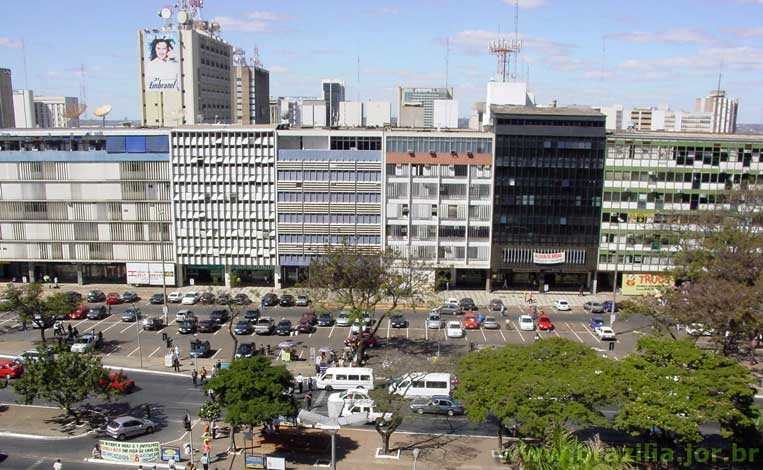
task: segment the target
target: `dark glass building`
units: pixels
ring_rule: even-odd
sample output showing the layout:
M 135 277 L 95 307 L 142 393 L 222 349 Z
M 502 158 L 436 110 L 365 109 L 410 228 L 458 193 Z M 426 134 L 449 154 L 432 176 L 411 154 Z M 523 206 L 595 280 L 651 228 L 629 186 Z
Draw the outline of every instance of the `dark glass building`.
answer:
M 589 287 L 595 276 L 600 227 L 606 140 L 605 115 L 591 109 L 579 108 L 547 108 L 516 106 L 492 106 L 495 135 L 495 178 L 491 267 L 493 288 L 529 288 L 543 291 L 546 284 L 551 289 Z

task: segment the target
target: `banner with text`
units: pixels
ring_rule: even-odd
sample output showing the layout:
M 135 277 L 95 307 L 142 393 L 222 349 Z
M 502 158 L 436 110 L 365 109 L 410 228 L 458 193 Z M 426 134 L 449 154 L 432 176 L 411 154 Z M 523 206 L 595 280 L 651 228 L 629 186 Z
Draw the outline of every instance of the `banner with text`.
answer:
M 126 263 L 126 275 L 128 284 L 139 285 L 147 285 L 162 286 L 162 263 Z M 175 286 L 175 268 L 173 263 L 165 263 L 164 266 L 166 280 L 165 281 L 168 286 Z
M 104 460 L 120 462 L 130 462 L 134 463 L 145 462 L 151 462 L 160 460 L 161 454 L 159 442 L 124 442 L 104 440 L 100 440 L 101 455 Z
M 146 91 L 154 91 L 165 92 L 180 91 L 180 67 L 176 53 L 179 49 L 180 45 L 177 31 L 143 31 L 143 41 L 144 83 Z
M 565 261 L 565 251 L 559 252 L 553 252 L 549 253 L 533 252 L 533 262 L 536 264 L 563 264 Z
M 674 285 L 674 281 L 672 277 L 667 275 L 642 273 L 624 273 L 622 284 L 622 295 L 653 295 L 659 292 L 659 288 L 667 287 Z

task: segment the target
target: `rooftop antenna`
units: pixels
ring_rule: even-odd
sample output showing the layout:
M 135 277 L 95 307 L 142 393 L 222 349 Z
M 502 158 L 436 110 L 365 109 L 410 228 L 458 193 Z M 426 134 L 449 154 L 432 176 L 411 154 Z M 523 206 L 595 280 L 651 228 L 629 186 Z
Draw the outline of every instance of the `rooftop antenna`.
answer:
M 506 82 L 510 77 L 509 67 L 510 65 L 510 57 L 512 53 L 518 53 L 521 49 L 522 46 L 521 41 L 502 39 L 500 38 L 489 42 L 488 48 L 490 53 L 497 56 L 498 60 L 498 65 L 497 69 L 498 77 L 501 82 Z
M 721 85 L 722 79 L 722 74 L 724 63 L 724 59 L 722 58 L 720 63 L 718 80 L 717 87 L 716 91 L 717 91 L 718 96 L 720 96 Z
M 358 54 L 357 59 L 357 101 L 360 101 L 360 57 Z
M 262 63 L 260 58 L 259 49 L 256 45 L 255 45 L 253 53 L 253 65 L 257 67 L 262 67 Z
M 445 86 L 446 90 L 448 88 L 449 76 L 449 55 L 450 51 L 449 42 L 449 37 L 446 37 L 446 41 L 445 62 Z
M 514 28 L 514 41 L 519 44 L 518 22 L 519 24 L 519 0 L 515 0 Z M 516 53 L 515 68 L 514 66 L 515 71 L 512 78 L 516 79 L 518 73 L 519 63 L 519 50 L 517 50 Z
M 24 76 L 24 87 L 25 89 L 29 89 L 28 81 L 27 62 L 25 43 L 23 36 L 21 39 L 22 53 L 23 58 Z

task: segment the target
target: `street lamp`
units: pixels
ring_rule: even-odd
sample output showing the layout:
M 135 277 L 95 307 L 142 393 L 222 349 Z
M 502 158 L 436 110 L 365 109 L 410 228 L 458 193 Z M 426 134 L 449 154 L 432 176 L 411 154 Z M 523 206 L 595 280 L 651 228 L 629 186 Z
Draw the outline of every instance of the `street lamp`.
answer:
M 141 370 L 143 368 L 142 351 L 141 341 L 140 336 L 141 331 L 142 333 L 141 321 L 140 316 L 139 316 L 137 311 L 135 312 L 136 322 L 137 337 L 139 357 L 140 366 Z
M 416 470 L 416 463 L 421 451 L 419 448 L 413 448 L 413 454 L 414 458 L 413 465 L 413 470 Z
M 331 463 L 330 470 L 336 470 L 336 443 L 335 441 L 336 435 L 340 428 L 339 426 L 322 426 L 322 429 L 328 431 L 331 437 Z
M 615 313 L 616 305 L 617 283 L 618 278 L 619 244 L 619 239 L 621 234 L 621 230 L 620 223 L 625 223 L 625 220 L 619 217 L 619 214 L 616 220 L 617 228 L 615 242 L 615 262 L 614 277 L 612 299 L 612 303 L 610 307 L 610 328 L 614 329 L 614 323 L 616 318 Z
M 164 322 L 165 326 L 168 325 L 168 310 L 167 297 L 166 274 L 165 263 L 164 240 L 162 227 L 160 224 L 160 251 L 161 255 L 162 277 L 163 299 L 163 306 Z M 159 208 L 158 213 L 160 221 L 164 218 L 165 213 L 164 208 Z

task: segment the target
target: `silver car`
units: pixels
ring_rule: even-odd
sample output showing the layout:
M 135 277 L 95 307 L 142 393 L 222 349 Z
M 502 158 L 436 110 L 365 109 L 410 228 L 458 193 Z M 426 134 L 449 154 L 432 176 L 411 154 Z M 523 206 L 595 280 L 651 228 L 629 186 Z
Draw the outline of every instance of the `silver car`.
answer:
M 439 314 L 434 312 L 429 314 L 426 325 L 428 329 L 440 329 L 443 323 Z
M 604 307 L 602 303 L 597 301 L 590 301 L 584 303 L 584 310 L 593 313 L 603 313 L 604 311 Z
M 352 320 L 349 315 L 350 314 L 346 311 L 343 310 L 338 313 L 335 323 L 338 326 L 349 326 L 352 324 Z
M 122 417 L 116 418 L 109 423 L 106 430 L 108 435 L 121 441 L 128 437 L 144 434 L 150 434 L 158 427 L 156 423 L 151 420 L 129 416 L 124 416 Z
M 486 316 L 481 326 L 485 329 L 500 329 L 500 325 L 494 316 Z

